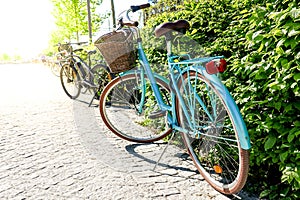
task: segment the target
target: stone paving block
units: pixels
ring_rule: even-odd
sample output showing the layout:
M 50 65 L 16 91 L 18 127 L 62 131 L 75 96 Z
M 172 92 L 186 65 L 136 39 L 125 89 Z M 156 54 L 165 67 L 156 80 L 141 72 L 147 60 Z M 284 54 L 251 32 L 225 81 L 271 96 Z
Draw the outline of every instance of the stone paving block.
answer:
M 137 199 L 142 200 L 162 199 L 166 200 L 197 200 L 228 199 L 227 197 L 217 192 L 208 185 L 197 171 L 188 157 L 184 157 L 184 150 L 171 144 L 153 172 L 153 168 L 161 155 L 166 145 L 162 142 L 151 144 L 137 144 L 122 140 L 109 131 L 101 120 L 98 108 L 87 106 L 91 96 L 82 94 L 78 100 L 71 100 L 63 92 L 59 79 L 53 76 L 49 69 L 39 64 L 28 64 L 26 65 L 17 65 L 13 67 L 22 70 L 25 66 L 27 74 L 15 80 L 16 86 L 11 85 L 17 89 L 21 85 L 29 95 L 22 97 L 22 103 L 13 99 L 0 102 L 0 199 L 76 199 L 80 200 L 84 199 L 127 200 Z M 48 88 L 42 91 L 27 81 L 33 74 L 38 74 L 43 81 L 39 82 L 39 88 Z M 0 91 L 4 90 L 5 82 L 10 81 L 3 77 L 0 81 Z M 2 66 L 0 70 L 4 70 L 6 66 Z M 248 197 L 246 199 L 256 199 Z

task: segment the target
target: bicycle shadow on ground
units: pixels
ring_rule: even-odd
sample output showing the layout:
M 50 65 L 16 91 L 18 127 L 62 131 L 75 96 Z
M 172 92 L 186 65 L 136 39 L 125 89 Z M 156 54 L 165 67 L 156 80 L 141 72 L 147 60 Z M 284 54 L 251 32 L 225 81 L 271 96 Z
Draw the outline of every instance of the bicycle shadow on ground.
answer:
M 156 141 L 156 143 L 142 144 L 138 143 L 126 145 L 125 148 L 128 153 L 141 160 L 148 163 L 153 165 L 153 171 L 160 173 L 158 169 L 156 168 L 161 167 L 167 169 L 173 169 L 184 172 L 191 172 L 197 174 L 199 174 L 198 170 L 194 170 L 187 167 L 186 167 L 175 165 L 168 163 L 168 161 L 164 160 L 163 159 L 159 161 L 159 158 L 153 159 L 149 158 L 153 156 L 151 156 L 142 155 L 147 153 L 141 153 L 136 150 L 138 148 L 143 148 L 150 145 L 167 145 L 166 143 L 162 142 L 157 143 Z M 176 153 L 173 157 L 174 159 L 178 159 L 183 162 L 188 162 L 188 161 L 192 162 L 192 161 L 187 153 Z M 165 175 L 169 175 L 171 174 L 163 173 Z M 162 152 L 160 152 L 159 155 L 160 157 Z M 166 156 L 163 153 L 162 157 Z M 164 153 L 167 154 L 167 152 Z
M 81 96 L 80 96 L 76 99 L 73 100 L 81 103 L 87 106 L 88 107 L 98 107 L 99 105 L 99 100 L 93 98 L 93 95 L 81 94 Z
M 169 173 L 165 170 L 159 171 L 161 170 L 152 170 L 155 172 L 159 174 L 164 175 L 175 177 L 179 177 L 189 179 L 196 179 L 199 181 L 205 181 L 205 180 L 200 174 L 197 169 L 191 169 L 187 167 L 181 167 L 174 165 L 165 163 L 167 162 L 165 161 L 161 162 L 161 161 L 157 164 L 157 160 L 151 159 L 147 157 L 136 151 L 137 148 L 142 148 L 146 146 L 153 145 L 168 145 L 164 142 L 157 142 L 153 143 L 149 143 L 145 144 L 137 143 L 126 145 L 125 148 L 127 152 L 135 157 L 151 164 L 153 164 L 153 169 L 156 164 L 160 167 L 167 169 L 174 169 L 180 171 L 178 174 Z M 255 197 L 251 197 L 246 193 L 243 190 L 238 193 L 234 195 L 229 195 L 221 194 L 224 196 L 230 199 L 246 199 L 257 200 L 257 198 Z M 173 157 L 178 159 L 183 162 L 191 162 L 190 165 L 193 165 L 192 161 L 188 153 L 182 153 L 178 152 L 180 153 L 176 153 Z M 198 176 L 197 177 L 191 176 L 185 176 L 184 174 L 180 174 L 180 172 L 184 172 L 193 173 Z

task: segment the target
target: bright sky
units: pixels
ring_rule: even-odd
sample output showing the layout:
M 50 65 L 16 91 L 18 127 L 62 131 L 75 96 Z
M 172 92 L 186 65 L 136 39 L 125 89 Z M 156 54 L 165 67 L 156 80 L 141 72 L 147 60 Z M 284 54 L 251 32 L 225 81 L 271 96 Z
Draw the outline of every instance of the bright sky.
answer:
M 55 29 L 54 20 L 51 13 L 52 7 L 50 0 L 1 0 L 0 5 L 0 55 L 4 53 L 11 55 L 20 55 L 23 57 L 31 57 L 36 55 L 48 46 L 48 42 L 51 34 L 51 31 Z M 147 0 L 114 0 L 116 15 L 118 15 L 120 11 L 127 9 L 131 5 L 137 5 L 147 3 Z M 100 11 L 110 10 L 110 0 L 103 0 Z
M 52 5 L 49 0 L 1 0 L 0 7 L 0 54 L 5 53 L 12 55 L 30 56 L 38 54 L 43 49 L 47 48 L 48 44 L 48 39 L 50 36 L 51 31 L 54 27 L 54 22 L 51 13 L 52 9 Z
M 117 19 L 119 14 L 123 11 L 129 9 L 131 5 L 139 5 L 148 3 L 148 0 L 114 0 L 115 14 L 116 19 Z M 103 14 L 111 10 L 111 0 L 102 0 L 102 3 L 99 9 L 100 14 L 101 13 L 103 12 Z M 100 36 L 102 32 L 103 33 L 110 31 L 110 27 L 112 27 L 112 17 L 108 18 L 110 19 L 105 20 L 102 26 L 101 27 L 101 31 Z

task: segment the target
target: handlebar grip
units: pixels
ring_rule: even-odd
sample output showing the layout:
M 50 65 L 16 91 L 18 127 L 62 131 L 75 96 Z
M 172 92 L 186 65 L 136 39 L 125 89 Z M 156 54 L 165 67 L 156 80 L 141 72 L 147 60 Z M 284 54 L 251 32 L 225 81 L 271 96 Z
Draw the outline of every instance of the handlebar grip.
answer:
M 128 22 L 123 22 L 122 24 L 126 26 L 132 26 L 136 27 L 140 24 L 136 21 L 132 21 Z
M 95 54 L 98 52 L 95 50 L 90 50 L 92 51 L 88 51 L 89 56 L 90 55 Z
M 133 13 L 134 12 L 135 12 L 141 9 L 144 9 L 150 7 L 150 4 L 148 3 L 146 4 L 144 4 L 136 6 L 132 6 L 130 7 Z
M 84 51 L 84 49 L 81 48 L 73 50 L 73 52 L 82 51 Z
M 72 44 L 77 44 L 78 45 L 87 44 L 89 42 L 75 42 L 73 43 L 69 43 Z

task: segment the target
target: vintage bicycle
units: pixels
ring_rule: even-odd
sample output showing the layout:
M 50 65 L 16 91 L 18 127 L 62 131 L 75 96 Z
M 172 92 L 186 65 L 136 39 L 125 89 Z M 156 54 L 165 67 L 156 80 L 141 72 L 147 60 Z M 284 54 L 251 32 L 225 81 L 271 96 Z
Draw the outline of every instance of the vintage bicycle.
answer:
M 51 70 L 51 71 L 55 76 L 60 77 L 60 75 L 61 67 L 64 61 L 66 61 L 65 57 L 66 58 L 70 53 L 70 50 L 73 50 L 69 48 L 71 47 L 71 46 L 67 44 L 63 44 L 59 43 L 54 46 L 57 47 L 57 51 L 49 60 L 49 66 Z
M 60 73 L 60 79 L 63 89 L 67 95 L 72 99 L 76 99 L 81 93 L 85 93 L 89 91 L 93 96 L 89 106 L 91 105 L 93 99 L 99 97 L 100 93 L 106 84 L 112 79 L 112 75 L 106 65 L 102 63 L 98 63 L 93 66 L 91 60 L 91 55 L 95 54 L 97 50 L 88 51 L 86 52 L 88 61 L 88 63 L 85 62 L 83 58 L 75 53 L 80 52 L 86 51 L 82 48 L 73 49 L 72 45 L 81 45 L 86 43 L 84 42 L 79 43 L 68 43 L 60 45 L 60 51 L 64 50 L 68 53 L 63 57 L 65 58 L 60 60 L 60 64 L 61 68 Z
M 249 159 L 250 139 L 244 121 L 236 104 L 229 92 L 219 78 L 219 74 L 226 70 L 226 62 L 223 56 L 217 56 L 192 58 L 188 55 L 174 55 L 172 51 L 172 42 L 175 38 L 185 34 L 191 25 L 185 20 L 180 20 L 173 22 L 167 22 L 156 27 L 155 32 L 156 37 L 165 37 L 167 50 L 168 66 L 168 78 L 153 72 L 143 48 L 138 23 L 130 20 L 129 14 L 150 6 L 148 3 L 140 6 L 132 6 L 125 12 L 126 20 L 119 19 L 120 29 L 111 34 L 112 37 L 118 34 L 124 35 L 123 43 L 118 39 L 114 40 L 106 34 L 98 44 L 98 48 L 102 47 L 104 58 L 108 60 L 109 67 L 115 67 L 122 66 L 121 73 L 114 79 L 106 85 L 100 97 L 99 108 L 101 117 L 108 128 L 118 136 L 129 141 L 144 143 L 157 141 L 171 134 L 170 140 L 175 133 L 180 133 L 189 154 L 198 170 L 208 183 L 218 191 L 227 194 L 234 194 L 240 191 L 246 183 L 249 166 Z M 104 47 L 109 45 L 112 50 L 115 43 L 118 47 L 116 52 L 121 44 L 132 50 L 126 50 L 124 54 L 126 58 L 119 59 L 120 55 L 112 60 Z M 137 45 L 138 63 L 137 68 L 131 69 L 135 63 L 135 59 L 131 59 L 133 54 Z M 136 35 L 135 39 L 131 36 L 132 30 Z M 127 62 L 122 63 L 123 59 Z

